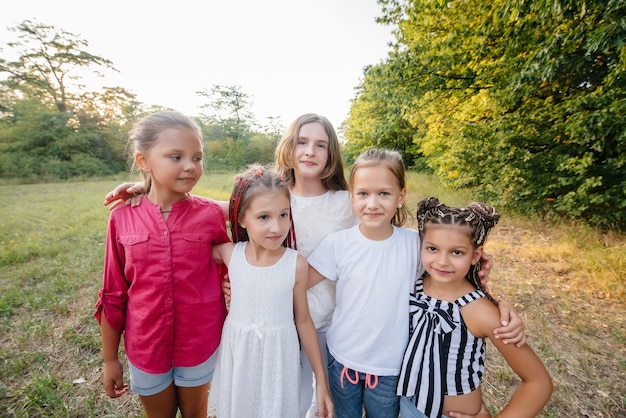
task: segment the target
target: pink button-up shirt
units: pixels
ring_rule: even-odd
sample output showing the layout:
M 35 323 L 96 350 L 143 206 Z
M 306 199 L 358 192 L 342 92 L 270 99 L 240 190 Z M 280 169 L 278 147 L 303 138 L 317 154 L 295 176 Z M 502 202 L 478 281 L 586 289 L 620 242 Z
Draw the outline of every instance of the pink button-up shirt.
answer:
M 222 210 L 218 205 L 191 195 L 189 199 L 173 204 L 166 223 L 158 206 L 144 198 L 138 207 L 122 206 L 111 213 L 108 226 L 103 281 L 103 287 L 99 292 L 95 316 L 99 321 L 103 312 L 110 326 L 123 333 L 126 354 L 133 365 L 148 373 L 163 373 L 174 367 L 188 367 L 197 365 L 208 359 L 217 350 L 226 313 L 226 308 L 221 289 L 222 272 L 211 257 L 212 246 L 229 241 Z

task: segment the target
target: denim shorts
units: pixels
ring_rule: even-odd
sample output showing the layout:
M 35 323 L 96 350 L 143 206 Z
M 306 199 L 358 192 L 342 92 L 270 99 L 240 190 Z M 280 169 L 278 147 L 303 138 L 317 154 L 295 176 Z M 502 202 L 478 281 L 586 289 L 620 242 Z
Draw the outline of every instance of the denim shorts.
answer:
M 164 373 L 157 374 L 147 373 L 140 370 L 128 361 L 128 365 L 130 374 L 130 380 L 131 390 L 142 396 L 149 396 L 157 394 L 164 390 L 173 383 L 179 387 L 198 387 L 210 382 L 213 376 L 217 358 L 217 350 L 211 357 L 204 362 L 196 366 L 188 367 L 176 367 Z

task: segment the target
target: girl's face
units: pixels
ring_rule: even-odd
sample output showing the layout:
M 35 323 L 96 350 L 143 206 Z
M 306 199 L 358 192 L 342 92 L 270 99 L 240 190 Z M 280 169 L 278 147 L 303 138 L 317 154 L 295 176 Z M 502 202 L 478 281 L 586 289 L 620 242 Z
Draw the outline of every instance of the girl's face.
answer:
M 323 126 L 315 121 L 301 126 L 296 140 L 296 144 L 293 157 L 294 171 L 297 176 L 319 179 L 328 161 L 329 138 Z
M 470 240 L 468 226 L 451 225 L 427 223 L 425 227 L 425 233 L 423 237 L 421 251 L 421 259 L 425 269 L 433 280 L 442 283 L 457 283 L 465 280 L 465 276 L 469 272 L 470 266 L 477 263 L 482 253 L 482 247 L 475 249 Z
M 392 230 L 391 222 L 398 207 L 404 203 L 406 190 L 399 187 L 398 180 L 388 167 L 381 166 L 364 167 L 357 169 L 353 174 L 350 192 L 354 211 L 361 221 L 360 231 L 368 238 L 377 240 L 387 238 Z
M 280 248 L 288 233 L 291 224 L 289 215 L 290 211 L 290 202 L 285 193 L 277 190 L 263 191 L 251 197 L 252 200 L 245 212 L 243 218 L 239 220 L 239 224 L 247 230 L 248 235 L 250 242 L 269 250 L 275 250 Z
M 138 165 L 144 172 L 149 173 L 152 179 L 152 190 L 184 195 L 196 185 L 203 173 L 203 147 L 201 141 L 192 130 L 185 128 L 170 128 L 161 132 L 158 136 L 153 147 L 146 154 L 138 153 L 134 156 Z

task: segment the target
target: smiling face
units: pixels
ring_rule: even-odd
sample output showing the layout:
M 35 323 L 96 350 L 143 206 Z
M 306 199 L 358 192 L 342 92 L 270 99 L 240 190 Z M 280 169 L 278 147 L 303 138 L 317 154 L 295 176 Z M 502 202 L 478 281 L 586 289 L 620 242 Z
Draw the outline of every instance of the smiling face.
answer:
M 361 219 L 360 231 L 369 239 L 378 240 L 385 239 L 391 235 L 393 229 L 391 223 L 398 207 L 404 203 L 406 190 L 400 188 L 397 178 L 391 170 L 383 164 L 369 166 L 364 166 L 353 172 L 350 191 L 354 213 Z
M 324 128 L 320 123 L 312 122 L 301 126 L 296 139 L 293 158 L 294 169 L 296 176 L 300 177 L 316 179 L 321 179 L 321 174 L 325 167 L 328 161 L 329 138 Z
M 152 187 L 155 191 L 184 196 L 196 185 L 203 173 L 203 147 L 200 139 L 193 130 L 182 127 L 178 128 L 168 128 L 159 133 L 152 147 L 144 153 L 136 152 L 135 159 L 141 170 L 150 174 L 152 181 Z
M 287 195 L 281 190 L 269 190 L 265 189 L 250 197 L 251 200 L 239 222 L 240 226 L 246 229 L 250 242 L 268 250 L 275 250 L 280 247 L 287 236 L 291 225 L 289 213 L 290 213 L 290 201 Z
M 482 247 L 474 248 L 470 238 L 470 226 L 427 223 L 424 228 L 421 253 L 422 263 L 432 280 L 442 283 L 457 283 L 463 281 L 471 266 L 479 260 L 482 253 Z

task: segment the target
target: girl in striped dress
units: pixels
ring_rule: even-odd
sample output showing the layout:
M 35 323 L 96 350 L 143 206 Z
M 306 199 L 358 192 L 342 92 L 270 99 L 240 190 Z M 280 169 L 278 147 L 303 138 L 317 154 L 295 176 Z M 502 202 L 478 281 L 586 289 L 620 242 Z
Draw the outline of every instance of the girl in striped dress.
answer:
M 480 260 L 487 235 L 499 219 L 499 214 L 491 207 L 482 203 L 472 203 L 466 208 L 448 207 L 432 197 L 418 202 L 417 215 L 421 244 L 421 260 L 426 273 L 416 280 L 415 291 L 410 298 L 410 339 L 404 357 L 398 387 L 402 418 L 481 416 L 489 416 L 483 406 L 480 384 L 484 366 L 485 337 L 488 337 L 521 380 L 507 406 L 496 416 L 535 417 L 549 400 L 553 385 L 549 374 L 539 358 L 527 344 L 520 347 L 505 344 L 499 339 L 494 338 L 491 330 L 498 325 L 500 316 L 497 305 L 481 284 L 476 273 L 480 270 Z

